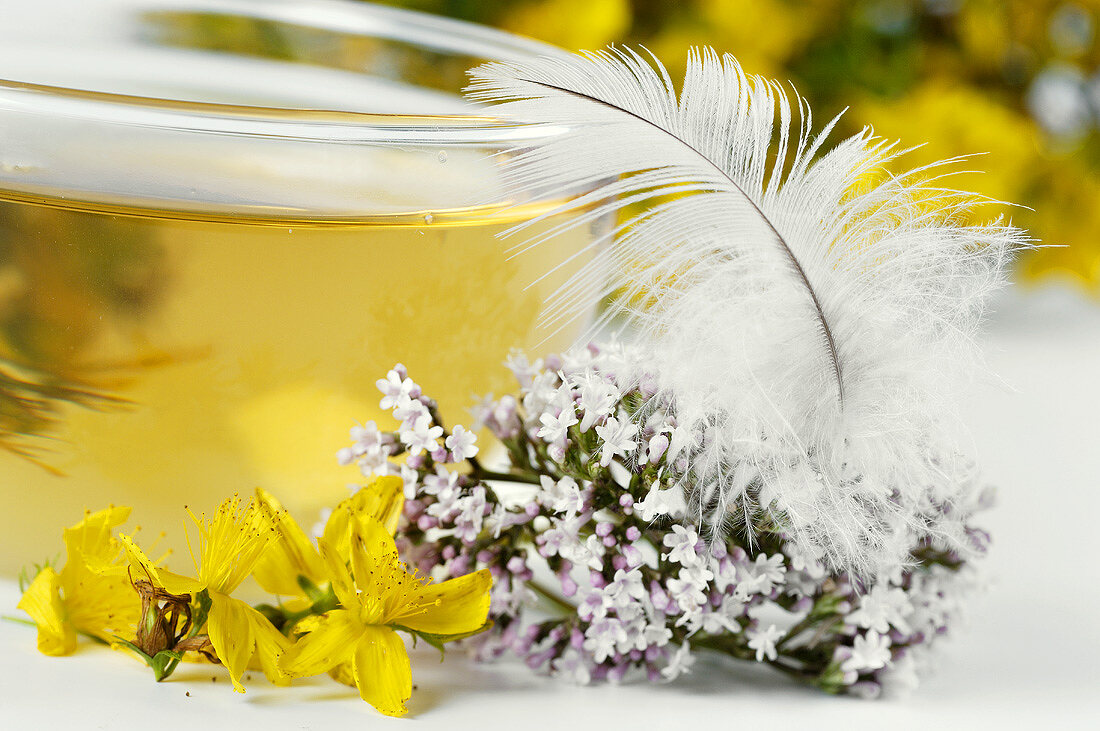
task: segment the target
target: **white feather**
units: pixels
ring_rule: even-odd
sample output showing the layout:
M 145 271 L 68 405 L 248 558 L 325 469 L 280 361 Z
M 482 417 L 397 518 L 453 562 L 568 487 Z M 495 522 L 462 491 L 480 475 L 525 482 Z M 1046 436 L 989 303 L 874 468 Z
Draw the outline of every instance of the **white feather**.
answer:
M 554 196 L 583 184 L 596 190 L 559 206 L 575 214 L 564 227 L 587 226 L 610 213 L 627 212 L 625 223 L 590 246 L 591 262 L 548 301 L 545 325 L 558 328 L 612 293 L 617 303 L 606 316 L 626 315 L 650 355 L 662 398 L 671 400 L 679 424 L 707 436 L 687 457 L 685 486 L 699 518 L 723 529 L 731 520 L 750 530 L 770 521 L 838 568 L 867 574 L 904 561 L 916 538 L 927 536 L 956 549 L 966 544 L 949 515 L 969 480 L 954 441 L 954 384 L 975 356 L 974 338 L 989 291 L 1001 284 L 1007 258 L 1028 239 L 1009 224 L 970 226 L 963 222 L 982 198 L 939 187 L 945 162 L 892 177 L 885 170 L 902 153 L 867 130 L 821 151 L 837 117 L 814 135 L 807 103 L 795 94 L 800 122 L 792 135 L 792 101 L 778 83 L 745 74 L 735 60 L 707 49 L 692 53 L 679 96 L 661 63 L 625 49 L 602 52 L 482 66 L 471 72 L 470 98 L 495 104 L 492 113 L 571 129 L 536 148 L 512 151 L 503 164 L 505 182 L 521 195 Z M 539 245 L 564 229 L 560 227 L 517 245 L 516 252 Z

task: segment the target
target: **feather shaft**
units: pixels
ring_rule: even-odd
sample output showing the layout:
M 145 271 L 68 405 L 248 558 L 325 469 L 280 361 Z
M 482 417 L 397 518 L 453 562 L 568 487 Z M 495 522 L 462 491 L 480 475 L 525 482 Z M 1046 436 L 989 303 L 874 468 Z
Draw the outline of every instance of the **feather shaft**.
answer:
M 680 143 L 710 166 L 740 193 L 769 229 L 812 301 L 829 354 L 835 377 L 838 401 L 842 406 L 844 398 L 844 386 L 841 363 L 837 351 L 836 343 L 823 308 L 817 294 L 797 256 L 774 224 L 736 180 L 706 155 L 681 137 L 641 115 L 602 99 L 567 88 L 529 79 L 519 80 L 548 90 L 552 90 L 578 98 L 621 112 L 666 134 Z M 777 170 L 771 184 L 777 184 Z

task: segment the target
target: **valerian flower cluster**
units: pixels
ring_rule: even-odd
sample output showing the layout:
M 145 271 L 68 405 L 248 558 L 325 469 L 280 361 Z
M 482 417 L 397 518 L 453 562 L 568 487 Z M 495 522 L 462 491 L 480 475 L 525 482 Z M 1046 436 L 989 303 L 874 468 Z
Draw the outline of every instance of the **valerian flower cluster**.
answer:
M 245 670 L 258 668 L 274 685 L 288 685 L 293 678 L 328 673 L 337 680 L 357 687 L 361 697 L 385 715 L 404 716 L 412 689 L 410 662 L 398 630 L 437 646 L 486 628 L 491 577 L 485 569 L 435 583 L 400 561 L 393 537 L 403 506 L 401 479 L 378 477 L 335 508 L 314 544 L 272 496 L 260 488 L 248 502 L 236 496 L 222 503 L 210 518 L 189 513 L 198 535 L 188 536 L 196 575 L 187 577 L 164 568 L 164 558 L 152 560 L 131 533 L 114 533 L 129 518 L 130 508 L 111 508 L 87 514 L 80 523 L 64 531 L 67 560 L 60 572 L 46 565 L 37 572 L 18 604 L 38 627 L 38 648 L 46 655 L 70 655 L 80 634 L 134 653 L 152 668 L 157 681 L 168 677 L 185 656 L 225 665 L 235 690 L 242 692 Z M 232 595 L 250 574 L 267 591 L 287 599 L 254 607 Z
M 971 525 L 971 517 L 992 499 L 972 475 L 963 475 L 971 502 L 943 508 L 969 538 L 966 554 L 928 534 L 909 547 L 909 561 L 868 580 L 830 571 L 821 557 L 794 543 L 774 516 L 745 516 L 754 529 L 720 539 L 699 532 L 705 523 L 686 510 L 683 488 L 687 458 L 706 438 L 677 426 L 674 403 L 654 403 L 650 379 L 631 350 L 614 344 L 588 347 L 534 362 L 516 352 L 507 363 L 519 382 L 519 394 L 486 399 L 475 408 L 471 427 L 445 427 L 435 407 L 400 364 L 378 382 L 383 408 L 390 409 L 401 426 L 389 433 L 372 422 L 352 429 L 352 443 L 337 458 L 369 475 L 400 475 L 404 485 L 404 521 L 396 536 L 403 554 L 422 571 L 442 580 L 486 569 L 494 576 L 491 607 L 492 630 L 468 642 L 478 658 L 489 660 L 508 652 L 520 656 L 532 669 L 584 683 L 640 677 L 666 682 L 690 671 L 697 651 L 708 650 L 767 665 L 829 692 L 874 697 L 886 690 L 911 688 L 932 644 L 958 621 L 963 599 L 978 583 L 972 560 L 985 552 L 989 535 Z M 484 426 L 499 440 L 507 466 L 492 471 L 481 462 L 475 432 Z

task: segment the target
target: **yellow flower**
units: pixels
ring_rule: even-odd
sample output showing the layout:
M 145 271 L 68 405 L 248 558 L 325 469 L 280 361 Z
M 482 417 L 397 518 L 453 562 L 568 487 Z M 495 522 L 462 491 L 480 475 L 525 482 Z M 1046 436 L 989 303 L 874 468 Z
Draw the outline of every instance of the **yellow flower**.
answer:
M 1044 243 L 1056 245 L 1027 252 L 1020 258 L 1019 271 L 1024 281 L 1061 279 L 1081 285 L 1095 297 L 1100 295 L 1100 225 L 1100 206 L 1096 205 L 1100 198 L 1100 171 L 1093 171 L 1084 163 L 1075 160 L 1061 163 L 1059 167 L 1051 165 L 1046 170 L 1046 187 L 1032 205 L 1037 212 L 1042 211 Z M 1039 232 L 1039 219 L 1033 229 Z
M 405 703 L 411 695 L 411 669 L 404 643 L 395 631 L 397 627 L 446 639 L 474 632 L 484 627 L 488 614 L 491 577 L 486 569 L 437 584 L 411 573 L 400 560 L 392 536 L 380 522 L 366 516 L 352 525 L 350 553 L 351 571 L 342 555 L 322 537 L 318 544 L 341 608 L 301 623 L 297 629 L 309 631 L 282 657 L 281 668 L 292 676 L 311 676 L 336 669 L 335 677 L 351 678 L 364 700 L 386 715 L 399 716 L 408 712 Z
M 204 590 L 208 593 L 210 605 L 206 623 L 206 633 L 218 657 L 228 670 L 236 692 L 245 692 L 239 680 L 254 656 L 258 659 L 262 670 L 271 682 L 284 685 L 290 681 L 278 668 L 278 658 L 291 644 L 265 617 L 246 603 L 229 596 L 248 575 L 264 551 L 278 537 L 274 529 L 252 501 L 242 507 L 240 497 L 235 497 L 222 503 L 208 522 L 187 511 L 198 530 L 198 553 L 197 557 L 188 535 L 188 543 L 198 578 L 186 577 L 154 566 L 128 535 L 118 536 L 129 556 L 135 581 L 141 575 L 155 586 L 173 594 L 196 594 Z
M 955 156 L 981 154 L 978 158 L 953 167 L 954 174 L 942 181 L 944 185 L 962 190 L 971 190 L 998 200 L 1023 201 L 1029 198 L 1027 187 L 1033 171 L 1040 162 L 1039 132 L 1032 121 L 976 87 L 948 78 L 929 78 L 897 100 L 868 100 L 854 105 L 854 117 L 874 123 L 875 132 L 889 139 L 900 139 L 903 144 L 927 143 L 903 156 L 896 164 L 895 172 Z M 982 207 L 976 211 L 975 222 L 989 217 L 992 211 Z M 964 170 L 980 170 L 984 172 L 960 172 Z M 982 124 L 972 124 L 977 118 Z
M 621 39 L 630 26 L 631 18 L 630 4 L 625 0 L 545 0 L 539 3 L 528 3 L 508 12 L 502 23 L 506 29 L 525 34 L 571 49 L 582 49 L 595 50 Z
M 258 507 L 276 529 L 280 539 L 272 544 L 257 562 L 252 572 L 260 586 L 273 594 L 288 596 L 303 596 L 305 592 L 298 580 L 303 577 L 317 587 L 330 581 L 323 562 L 312 542 L 294 520 L 287 514 L 278 500 L 261 488 L 256 489 Z M 403 480 L 396 476 L 383 476 L 375 479 L 351 497 L 341 502 L 331 513 L 323 533 L 324 540 L 342 556 L 348 556 L 352 522 L 358 517 L 368 516 L 380 521 L 390 534 L 394 532 L 404 504 Z
M 38 573 L 17 606 L 27 613 L 38 627 L 38 648 L 42 653 L 55 656 L 71 654 L 75 649 L 79 632 L 114 644 L 116 635 L 132 633 L 140 614 L 140 602 L 124 572 L 125 562 L 120 560 L 120 544 L 112 536 L 112 530 L 127 520 L 131 511 L 130 507 L 113 507 L 93 513 L 87 513 L 81 522 L 64 530 L 63 537 L 66 548 L 66 563 L 59 573 L 49 566 Z

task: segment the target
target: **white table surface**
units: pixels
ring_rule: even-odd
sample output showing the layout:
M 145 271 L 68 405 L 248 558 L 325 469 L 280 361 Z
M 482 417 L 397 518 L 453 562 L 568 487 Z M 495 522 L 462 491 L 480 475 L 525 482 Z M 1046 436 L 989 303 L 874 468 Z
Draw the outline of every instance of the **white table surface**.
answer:
M 1100 440 L 1100 301 L 1087 301 L 1068 290 L 1050 288 L 1034 292 L 1009 292 L 1000 302 L 986 339 L 990 363 L 1011 388 L 992 384 L 977 387 L 966 408 L 977 454 L 989 480 L 1000 487 L 1000 506 L 985 517 L 995 541 L 988 565 L 993 587 L 971 604 L 971 623 L 942 647 L 939 669 L 909 699 L 870 701 L 828 697 L 765 670 L 718 660 L 697 662 L 693 674 L 673 684 L 575 687 L 536 676 L 519 664 L 472 665 L 457 651 L 440 664 L 435 651 L 414 652 L 413 729 L 513 728 L 738 729 L 774 724 L 779 728 L 1100 728 Z M 156 684 L 145 667 L 121 653 L 91 646 L 68 658 L 47 658 L 35 652 L 33 628 L 0 621 L 0 729 L 195 729 L 212 728 L 303 729 L 374 728 L 411 722 L 381 717 L 349 690 L 321 676 L 281 690 L 255 678 L 245 695 L 233 693 L 222 669 L 199 665 L 183 666 L 168 682 Z M 13 581 L 1 580 L 0 613 L 13 614 L 18 593 Z

